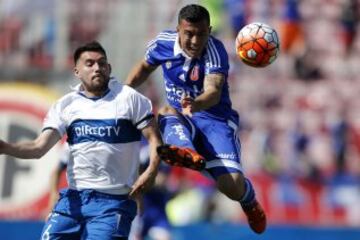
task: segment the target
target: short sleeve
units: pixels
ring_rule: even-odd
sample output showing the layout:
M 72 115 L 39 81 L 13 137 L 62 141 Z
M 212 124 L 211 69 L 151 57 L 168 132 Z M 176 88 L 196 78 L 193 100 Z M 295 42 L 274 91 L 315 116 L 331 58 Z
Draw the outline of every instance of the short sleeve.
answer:
M 146 50 L 145 59 L 148 64 L 155 66 L 161 65 L 164 61 L 168 60 L 168 56 L 173 54 L 173 48 L 176 37 L 176 33 L 168 31 L 165 31 L 160 33 L 157 37 L 148 43 Z
M 217 73 L 221 73 L 227 76 L 228 75 L 229 67 L 229 63 L 227 51 L 222 43 L 214 38 L 209 38 L 207 49 L 207 54 L 206 65 L 205 74 Z
M 147 126 L 149 123 L 154 117 L 151 101 L 149 99 L 138 92 L 134 90 L 134 92 L 131 97 L 132 113 L 132 121 L 136 128 L 140 130 Z
M 65 123 L 63 120 L 61 114 L 62 112 L 59 101 L 58 103 L 57 101 L 54 105 L 52 105 L 47 114 L 43 122 L 43 131 L 47 129 L 54 129 L 58 131 L 61 136 L 62 136 L 65 134 L 66 130 Z

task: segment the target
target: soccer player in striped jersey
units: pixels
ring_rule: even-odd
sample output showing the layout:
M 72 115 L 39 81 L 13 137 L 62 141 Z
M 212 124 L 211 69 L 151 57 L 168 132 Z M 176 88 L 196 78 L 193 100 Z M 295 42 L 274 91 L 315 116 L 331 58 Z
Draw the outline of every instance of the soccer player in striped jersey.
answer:
M 69 188 L 61 191 L 59 199 L 45 225 L 42 234 L 41 240 L 62 239 L 82 239 L 123 240 L 128 239 L 131 223 L 136 214 L 136 203 L 133 199 L 153 184 L 160 161 L 155 149 L 161 145 L 162 141 L 153 117 L 152 106 L 150 100 L 131 88 L 110 77 L 111 67 L 108 62 L 105 50 L 98 42 L 91 42 L 77 48 L 74 54 L 74 74 L 81 82 L 74 91 L 62 97 L 51 107 L 43 123 L 43 131 L 35 140 L 17 143 L 8 143 L 0 140 L 0 154 L 7 154 L 19 158 L 29 159 L 40 158 L 66 134 L 68 140 L 71 155 L 67 167 L 67 177 Z M 150 163 L 146 170 L 139 176 L 139 155 L 141 134 L 147 139 L 150 145 Z
M 178 16 L 178 25 L 175 31 L 163 31 L 154 40 L 150 42 L 147 48 L 145 59 L 136 64 L 129 74 L 126 83 L 134 88 L 140 86 L 158 66 L 162 67 L 167 99 L 169 104 L 159 110 L 158 122 L 162 134 L 163 140 L 167 145 L 158 149 L 160 158 L 172 165 L 187 167 L 198 170 L 214 179 L 219 190 L 229 198 L 240 203 L 247 217 L 251 228 L 257 233 L 265 232 L 266 225 L 266 217 L 262 208 L 256 199 L 252 184 L 244 175 L 240 162 L 240 144 L 238 136 L 238 130 L 239 120 L 237 112 L 232 109 L 227 80 L 229 66 L 227 53 L 221 41 L 210 35 L 211 30 L 209 12 L 200 5 L 190 4 L 181 9 Z

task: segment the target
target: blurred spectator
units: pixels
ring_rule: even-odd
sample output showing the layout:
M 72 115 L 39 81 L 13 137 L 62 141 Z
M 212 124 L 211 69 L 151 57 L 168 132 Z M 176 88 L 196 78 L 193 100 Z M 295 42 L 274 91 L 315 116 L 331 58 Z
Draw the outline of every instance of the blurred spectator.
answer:
M 319 171 L 313 163 L 312 157 L 309 151 L 309 147 L 311 143 L 311 137 L 307 131 L 301 119 L 302 118 L 297 118 L 297 120 L 291 134 L 291 138 L 293 158 L 291 159 L 292 165 L 291 169 L 289 173 L 294 177 L 299 178 L 306 178 L 310 180 L 317 180 L 320 176 Z
M 261 146 L 260 145 L 261 151 L 262 159 L 261 159 L 264 170 L 274 176 L 280 174 L 279 153 L 278 143 L 281 132 L 277 124 L 275 117 L 276 113 L 281 107 L 281 101 L 278 95 L 274 94 L 267 96 L 265 96 L 269 94 L 265 94 L 262 105 L 262 111 L 268 116 L 264 121 L 264 125 L 263 140 Z
M 342 174 L 346 172 L 346 162 L 348 147 L 348 143 L 349 145 L 348 139 L 349 123 L 347 119 L 347 114 L 344 108 L 340 116 L 339 115 L 335 122 L 331 127 L 331 132 L 332 148 L 334 152 L 335 163 L 336 169 L 336 174 Z
M 235 38 L 240 30 L 247 24 L 250 13 L 249 4 L 248 5 L 248 0 L 224 0 L 224 2 L 225 10 L 230 22 L 232 37 Z
M 30 45 L 28 51 L 28 64 L 31 68 L 50 69 L 53 67 L 54 55 L 54 47 L 56 31 L 56 26 L 54 20 L 51 18 L 47 18 L 42 27 L 43 31 L 41 39 L 37 40 Z
M 283 0 L 283 5 L 282 16 L 280 36 L 281 48 L 281 52 L 285 54 L 294 54 L 294 52 L 299 52 L 303 48 L 304 40 L 302 20 L 301 14 L 299 8 L 300 0 Z
M 11 16 L 6 17 L 8 18 L 1 19 L 0 24 L 0 53 L 3 53 L 8 54 L 16 50 L 19 50 L 20 44 L 20 36 L 24 26 L 22 20 L 17 17 Z
M 357 33 L 358 25 L 358 24 L 360 20 L 360 15 L 359 4 L 358 0 L 344 0 L 346 1 L 342 1 L 341 10 L 340 20 L 341 28 L 341 39 L 343 44 L 345 56 L 349 56 L 354 49 L 355 41 Z
M 221 31 L 223 27 L 223 20 L 222 22 L 223 16 L 223 0 L 200 0 L 200 4 L 206 8 L 209 11 L 211 22 L 210 24 L 212 28 L 211 31 L 213 35 L 218 35 Z
M 298 56 L 295 57 L 294 69 L 296 78 L 305 81 L 311 81 L 318 80 L 323 78 L 323 75 L 319 65 L 318 60 L 317 62 L 318 57 L 317 53 L 315 49 L 306 48 L 302 54 Z

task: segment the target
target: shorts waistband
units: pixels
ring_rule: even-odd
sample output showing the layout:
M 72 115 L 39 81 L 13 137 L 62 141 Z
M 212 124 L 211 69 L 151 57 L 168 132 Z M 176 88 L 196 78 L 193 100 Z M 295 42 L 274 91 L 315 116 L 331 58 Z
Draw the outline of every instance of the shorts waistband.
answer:
M 66 188 L 66 189 L 61 190 L 60 193 L 68 196 L 81 196 L 86 197 L 84 196 L 92 197 L 96 197 L 109 199 L 113 199 L 124 200 L 129 199 L 129 195 L 127 194 L 110 194 L 101 192 L 91 189 L 78 190 Z

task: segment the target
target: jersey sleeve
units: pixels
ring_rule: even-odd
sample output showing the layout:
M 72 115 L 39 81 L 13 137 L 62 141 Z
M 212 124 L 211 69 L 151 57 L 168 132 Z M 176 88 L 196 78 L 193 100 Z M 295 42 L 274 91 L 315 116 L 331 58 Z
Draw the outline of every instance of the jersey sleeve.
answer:
M 227 52 L 223 44 L 219 41 L 213 38 L 209 38 L 207 49 L 207 54 L 206 63 L 205 74 L 220 73 L 221 73 L 227 76 L 228 75 L 229 65 L 229 61 Z
M 172 33 L 165 32 L 161 32 L 157 37 L 149 42 L 146 49 L 145 58 L 148 64 L 155 66 L 157 66 L 161 64 L 169 58 L 167 56 L 170 50 L 170 53 L 172 51 L 169 45 L 170 41 L 172 43 L 171 39 L 175 37 L 169 34 L 171 34 Z
M 132 121 L 136 128 L 140 130 L 147 126 L 149 123 L 154 117 L 151 101 L 146 97 L 139 93 L 134 90 L 134 92 L 131 97 L 132 113 L 131 112 Z
M 64 135 L 66 131 L 65 123 L 63 120 L 61 115 L 62 111 L 60 102 L 56 102 L 56 103 L 52 105 L 43 121 L 43 131 L 47 129 L 54 129 L 58 131 L 60 135 L 60 136 L 64 136 Z

